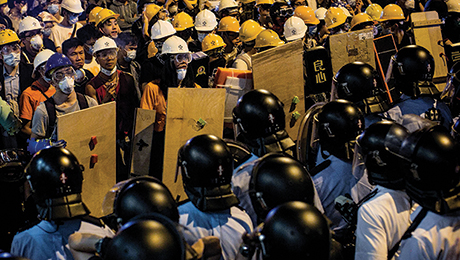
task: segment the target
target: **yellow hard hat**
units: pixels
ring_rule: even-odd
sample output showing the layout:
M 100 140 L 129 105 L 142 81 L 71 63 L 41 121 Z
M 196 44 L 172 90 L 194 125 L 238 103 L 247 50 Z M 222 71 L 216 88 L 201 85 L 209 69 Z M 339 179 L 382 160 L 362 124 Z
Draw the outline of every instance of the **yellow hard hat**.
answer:
M 96 16 L 95 23 L 96 27 L 103 23 L 109 19 L 113 18 L 117 19 L 119 16 L 119 14 L 117 14 L 111 10 L 106 8 L 104 8 L 98 12 Z
M 96 17 L 99 11 L 100 11 L 104 8 L 97 6 L 93 8 L 90 12 L 88 16 L 88 22 L 91 23 L 95 23 L 96 21 Z
M 184 12 L 179 12 L 181 13 L 176 14 L 173 18 L 172 24 L 175 30 L 178 31 L 182 31 L 188 28 L 190 28 L 194 26 L 194 22 L 191 16 Z
M 255 40 L 257 36 L 263 29 L 257 22 L 251 19 L 246 21 L 241 25 L 241 26 L 239 30 L 239 37 L 242 42 L 247 42 Z
M 0 0 L 0 5 L 7 4 L 7 0 Z
M 272 5 L 274 2 L 274 0 L 256 0 L 256 6 L 264 4 Z
M 316 25 L 320 22 L 315 15 L 315 14 L 312 8 L 307 6 L 299 6 L 295 9 L 294 14 L 294 16 L 296 16 L 302 19 L 306 25 L 312 25 L 310 24 Z
M 0 46 L 15 42 L 19 42 L 20 41 L 17 35 L 14 31 L 9 29 L 5 29 L 5 30 L 0 31 Z
M 216 34 L 210 33 L 203 39 L 202 44 L 202 51 L 204 52 L 215 49 L 221 47 L 225 47 L 226 45 L 222 38 Z
M 369 15 L 374 21 L 376 21 L 380 20 L 380 17 L 383 10 L 381 6 L 377 4 L 371 4 L 366 8 L 365 13 Z
M 343 10 L 337 7 L 330 7 L 327 11 L 325 17 L 325 24 L 328 30 L 339 26 L 345 23 L 347 18 L 347 16 L 343 11 Z
M 148 56 L 146 57 L 150 58 L 154 57 L 158 52 L 158 50 L 156 46 L 155 47 L 155 42 L 153 41 L 151 41 L 148 46 Z
M 354 26 L 364 23 L 368 22 L 372 22 L 373 24 L 373 20 L 368 14 L 364 13 L 360 13 L 356 15 L 352 18 L 350 25 L 352 27 L 349 29 L 353 29 Z
M 283 45 L 284 43 L 279 37 L 277 33 L 274 31 L 270 29 L 266 29 L 261 32 L 257 36 L 255 44 L 255 48 L 268 47 L 274 47 Z
M 241 0 L 239 1 L 243 4 L 247 4 L 255 2 L 257 0 Z
M 239 33 L 240 26 L 238 20 L 235 18 L 231 16 L 227 16 L 223 18 L 222 18 L 219 24 L 218 30 L 219 32 L 223 32 L 227 31 Z
M 403 11 L 401 7 L 395 4 L 388 4 L 383 10 L 379 21 L 398 20 L 404 20 L 405 18 Z
M 147 18 L 149 22 L 150 22 L 153 17 L 161 10 L 161 7 L 155 4 L 149 4 L 144 7 L 144 14 Z

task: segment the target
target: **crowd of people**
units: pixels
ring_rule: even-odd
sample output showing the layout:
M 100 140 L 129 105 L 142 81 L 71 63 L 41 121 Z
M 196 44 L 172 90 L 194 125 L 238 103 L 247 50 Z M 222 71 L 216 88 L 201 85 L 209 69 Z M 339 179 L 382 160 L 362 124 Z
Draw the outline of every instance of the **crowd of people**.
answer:
M 5 209 L 0 226 L 0 249 L 11 253 L 0 253 L 0 258 L 19 259 L 226 259 L 460 259 L 460 167 L 459 78 L 460 64 L 450 61 L 444 91 L 434 84 L 435 54 L 415 43 L 410 16 L 413 12 L 436 11 L 441 21 L 443 46 L 453 46 L 460 41 L 460 0 L 416 0 L 380 1 L 344 0 L 219 0 L 7 0 L 0 0 L 0 129 L 0 207 Z M 217 68 L 229 68 L 251 73 L 253 55 L 296 41 L 302 41 L 305 52 L 315 48 L 327 51 L 331 48 L 330 36 L 370 28 L 375 38 L 391 34 L 397 52 L 391 59 L 387 75 L 379 74 L 373 65 L 358 61 L 344 65 L 333 77 L 324 80 L 332 83 L 322 95 L 328 100 L 310 100 L 298 137 L 287 134 L 284 104 L 273 94 L 259 86 L 241 96 L 232 111 L 233 125 L 226 124 L 223 139 L 213 135 L 199 135 L 187 141 L 178 151 L 177 166 L 188 200 L 178 203 L 162 181 L 168 92 L 168 88 L 212 88 Z M 116 105 L 116 183 L 102 202 L 106 215 L 101 218 L 93 217 L 82 199 L 83 167 L 57 134 L 57 117 L 62 115 L 114 101 Z M 131 178 L 131 141 L 136 108 L 156 110 L 149 176 Z M 305 67 L 305 97 L 311 97 L 311 76 Z

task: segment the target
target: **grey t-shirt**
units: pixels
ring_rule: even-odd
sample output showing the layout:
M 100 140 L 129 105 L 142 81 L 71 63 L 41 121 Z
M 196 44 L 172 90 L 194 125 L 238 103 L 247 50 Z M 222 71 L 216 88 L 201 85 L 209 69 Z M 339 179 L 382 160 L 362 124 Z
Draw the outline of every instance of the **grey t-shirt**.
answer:
M 49 118 L 47 112 L 45 102 L 41 102 L 34 113 L 32 121 L 32 132 L 38 136 L 45 136 L 49 123 Z M 58 116 L 81 110 L 80 109 L 77 99 L 75 103 L 72 105 L 63 109 L 55 106 L 56 110 L 56 121 Z M 85 95 L 85 97 L 88 103 L 88 107 L 98 106 L 98 104 L 96 100 L 90 97 Z M 51 140 L 56 140 L 57 136 L 56 130 L 54 128 Z M 57 126 L 57 123 L 54 125 Z

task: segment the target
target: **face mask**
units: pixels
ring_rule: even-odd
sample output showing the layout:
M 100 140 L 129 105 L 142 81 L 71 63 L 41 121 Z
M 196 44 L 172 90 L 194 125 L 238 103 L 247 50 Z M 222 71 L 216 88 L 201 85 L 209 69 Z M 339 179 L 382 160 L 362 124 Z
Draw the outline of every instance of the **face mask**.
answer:
M 43 34 L 45 37 L 49 37 L 51 33 L 51 28 L 48 28 L 43 30 Z
M 204 38 L 209 34 L 207 33 L 202 33 L 198 32 L 197 35 L 198 35 L 198 39 L 201 43 L 202 42 Z
M 130 50 L 132 51 L 128 51 L 126 56 L 124 57 L 125 61 L 129 62 L 135 59 L 136 57 L 136 50 Z
M 21 14 L 25 14 L 27 11 L 27 5 L 24 5 L 21 9 Z
M 35 35 L 30 41 L 31 47 L 36 50 L 38 51 L 39 50 L 43 47 L 43 41 L 42 37 L 38 36 L 40 35 Z
M 3 11 L 3 14 L 7 16 L 9 14 L 10 8 L 7 6 L 6 6 Z
M 108 70 L 104 68 L 101 65 L 100 70 L 101 72 L 107 76 L 110 76 L 115 73 L 117 69 L 116 66 L 111 70 Z
M 14 67 L 19 64 L 20 60 L 20 53 L 11 53 L 7 55 L 5 55 L 3 56 L 4 62 L 8 65 Z
M 177 76 L 178 80 L 183 80 L 185 78 L 187 70 L 185 69 L 177 69 Z
M 47 7 L 48 12 L 52 14 L 53 15 L 54 15 L 59 12 L 59 5 L 57 4 L 52 4 Z
M 62 92 L 67 95 L 71 94 L 74 89 L 74 80 L 72 77 L 68 77 L 66 76 L 63 80 L 59 82 L 59 88 L 61 91 Z
M 69 23 L 73 25 L 77 23 L 78 21 L 78 19 L 79 15 L 73 15 L 69 16 Z
M 170 16 L 174 16 L 177 12 L 178 10 L 178 6 L 176 5 L 172 5 L 174 6 L 170 6 L 168 10 L 170 14 Z
M 84 77 L 85 79 L 85 74 L 84 70 L 81 69 L 77 69 L 79 70 L 76 70 L 76 74 L 75 79 L 76 82 L 80 82 L 83 81 Z

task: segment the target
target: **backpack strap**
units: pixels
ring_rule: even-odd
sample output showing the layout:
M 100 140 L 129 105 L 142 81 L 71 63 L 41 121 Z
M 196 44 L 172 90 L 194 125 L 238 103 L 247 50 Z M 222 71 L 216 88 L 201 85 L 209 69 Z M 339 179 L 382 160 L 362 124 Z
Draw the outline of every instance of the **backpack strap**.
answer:
M 55 127 L 56 117 L 56 112 L 55 103 L 53 98 L 49 98 L 44 102 L 48 116 L 48 126 L 46 130 L 45 137 L 46 138 L 50 138 L 53 132 Z
M 89 107 L 88 102 L 85 96 L 86 95 L 84 95 L 80 93 L 76 92 L 77 96 L 78 103 L 80 108 L 80 110 L 85 109 Z

